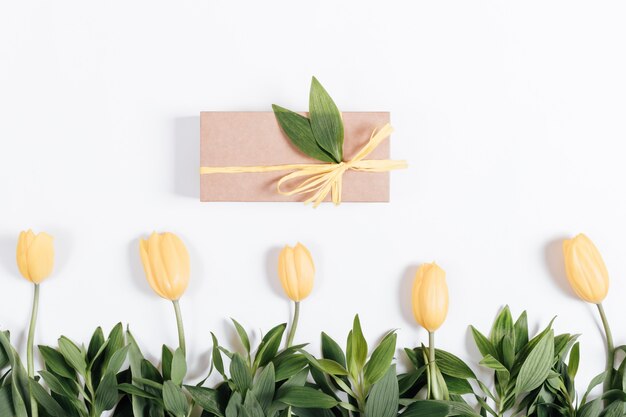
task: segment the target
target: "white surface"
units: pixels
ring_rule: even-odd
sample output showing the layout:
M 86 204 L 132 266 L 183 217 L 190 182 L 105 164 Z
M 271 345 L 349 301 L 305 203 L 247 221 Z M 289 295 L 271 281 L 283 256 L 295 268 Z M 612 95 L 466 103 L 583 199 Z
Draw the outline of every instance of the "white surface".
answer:
M 317 352 L 320 330 L 344 341 L 354 313 L 360 313 L 367 337 L 372 343 L 388 329 L 399 328 L 399 346 L 415 346 L 426 338 L 411 318 L 409 292 L 416 265 L 435 259 L 447 272 L 451 298 L 449 318 L 437 335 L 438 345 L 474 362 L 478 356 L 466 328 L 470 322 L 486 332 L 497 310 L 508 302 L 516 315 L 527 307 L 532 328 L 537 330 L 557 314 L 556 330 L 582 334 L 581 386 L 603 368 L 603 346 L 594 309 L 575 299 L 563 280 L 559 239 L 584 230 L 600 247 L 611 274 L 612 286 L 606 305 L 619 344 L 626 342 L 626 329 L 620 322 L 626 311 L 620 297 L 626 290 L 626 207 L 624 149 L 626 104 L 625 3 L 621 1 L 427 2 L 322 1 L 302 2 L 274 1 L 1 2 L 0 7 L 0 252 L 0 327 L 11 329 L 23 351 L 32 288 L 18 274 L 13 255 L 18 231 L 29 227 L 53 233 L 58 253 L 55 273 L 43 286 L 37 343 L 53 344 L 61 333 L 85 342 L 95 327 L 128 322 L 144 348 L 154 359 L 161 343 L 177 343 L 172 306 L 152 293 L 144 279 L 138 256 L 138 239 L 155 230 L 177 232 L 192 253 L 193 281 L 182 303 L 194 376 L 204 372 L 212 330 L 227 344 L 235 340 L 227 318 L 233 316 L 256 333 L 288 318 L 290 306 L 280 291 L 275 268 L 278 247 L 301 240 L 312 250 L 318 269 L 314 293 L 303 304 L 298 342 L 309 341 Z M 312 208 L 294 204 L 201 204 L 198 200 L 198 113 L 203 110 L 269 110 L 271 103 L 306 110 L 310 75 L 317 75 L 343 110 L 390 110 L 397 133 L 392 138 L 393 157 L 409 159 L 410 170 L 392 173 L 392 204 Z

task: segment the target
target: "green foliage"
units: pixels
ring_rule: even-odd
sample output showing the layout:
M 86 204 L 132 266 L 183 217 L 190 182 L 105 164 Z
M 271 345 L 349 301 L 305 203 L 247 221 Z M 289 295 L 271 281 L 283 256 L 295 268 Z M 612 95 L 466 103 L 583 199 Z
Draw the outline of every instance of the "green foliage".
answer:
M 305 154 L 315 159 L 325 162 L 338 163 L 342 161 L 343 155 L 344 128 L 341 114 L 333 100 L 317 79 L 313 76 L 312 80 L 309 99 L 309 118 L 277 105 L 272 105 L 275 116 L 283 131 L 294 145 Z
M 345 353 L 331 337 L 322 332 L 322 359 L 316 359 L 312 355 L 306 354 L 311 366 L 311 374 L 315 382 L 326 394 L 335 398 L 339 407 L 335 407 L 335 414 L 346 416 L 348 412 L 385 417 L 397 415 L 399 404 L 399 385 L 396 376 L 395 367 L 392 363 L 396 346 L 396 332 L 388 332 L 370 354 L 367 342 L 362 331 L 358 315 L 354 318 L 352 330 L 348 334 Z M 348 396 L 348 402 L 340 401 L 340 396 Z
M 59 416 L 86 417 L 100 416 L 106 411 L 111 410 L 116 406 L 120 397 L 118 390 L 118 378 L 123 378 L 123 374 L 120 370 L 126 361 L 128 350 L 125 340 L 124 330 L 121 323 L 113 328 L 106 339 L 100 327 L 96 329 L 87 348 L 82 345 L 78 345 L 67 338 L 63 336 L 59 339 L 57 348 L 46 346 L 39 346 L 39 350 L 44 363 L 44 369 L 39 372 L 51 392 L 51 396 L 64 412 Z M 40 405 L 44 406 L 48 413 L 56 406 L 44 395 L 45 391 L 36 387 L 34 395 Z
M 213 389 L 200 386 L 186 387 L 194 401 L 204 410 L 204 416 L 229 417 L 276 417 L 291 413 L 293 415 L 323 415 L 324 411 L 337 405 L 339 401 L 306 381 L 309 374 L 309 363 L 306 354 L 302 352 L 303 345 L 292 346 L 280 351 L 280 347 L 285 332 L 286 324 L 280 324 L 269 331 L 262 339 L 256 350 L 252 352 L 249 337 L 244 328 L 237 321 L 233 320 L 235 328 L 245 354 L 238 353 L 219 345 L 216 336 L 212 336 L 214 340 L 212 365 L 222 376 L 224 381 Z M 225 367 L 225 360 L 230 362 L 227 373 Z
M 478 382 L 484 397 L 476 395 L 483 412 L 499 417 L 519 404 L 518 411 L 528 405 L 542 400 L 541 389 L 554 376 L 553 367 L 568 351 L 577 336 L 566 335 L 555 336 L 551 328 L 552 322 L 541 332 L 529 340 L 529 336 L 526 311 L 522 313 L 517 320 L 513 321 L 509 307 L 505 306 L 498 315 L 493 324 L 488 338 L 472 326 L 471 331 L 478 349 L 483 356 L 479 364 L 493 371 L 494 379 L 493 385 L 495 392 L 491 392 L 483 382 Z M 493 402 L 493 407 L 487 403 L 489 399 Z

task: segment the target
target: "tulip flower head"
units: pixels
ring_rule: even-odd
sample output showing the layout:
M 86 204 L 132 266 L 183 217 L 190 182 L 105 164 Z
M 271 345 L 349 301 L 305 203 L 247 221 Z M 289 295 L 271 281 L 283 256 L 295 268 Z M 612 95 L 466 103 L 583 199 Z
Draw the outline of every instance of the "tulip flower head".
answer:
M 285 246 L 279 254 L 278 271 L 279 277 L 283 288 L 287 296 L 293 301 L 298 302 L 306 298 L 312 290 L 314 281 L 315 269 L 313 261 L 309 251 L 304 245 L 298 243 L 295 247 Z
M 570 284 L 577 296 L 587 302 L 597 304 L 601 303 L 607 295 L 609 287 L 608 273 L 605 264 L 599 251 L 590 239 L 585 234 L 580 234 L 572 239 L 566 239 L 563 243 L 563 250 L 567 277 Z
M 140 252 L 143 265 L 147 280 L 152 289 L 161 297 L 173 301 L 178 300 L 183 294 L 188 286 L 190 274 L 190 262 L 188 253 L 186 248 L 182 241 L 173 233 L 165 233 L 157 234 L 155 231 L 148 239 L 140 241 Z
M 435 331 L 442 325 L 446 318 L 448 310 L 448 290 L 445 278 L 445 271 L 433 262 L 420 265 L 415 277 L 412 294 L 412 302 L 414 317 L 419 324 L 431 333 Z
M 53 269 L 54 261 L 54 254 L 53 237 L 45 233 L 34 234 L 31 230 L 20 232 L 18 242 L 16 259 L 19 270 L 22 276 L 29 281 L 35 284 L 39 284 L 50 275 Z

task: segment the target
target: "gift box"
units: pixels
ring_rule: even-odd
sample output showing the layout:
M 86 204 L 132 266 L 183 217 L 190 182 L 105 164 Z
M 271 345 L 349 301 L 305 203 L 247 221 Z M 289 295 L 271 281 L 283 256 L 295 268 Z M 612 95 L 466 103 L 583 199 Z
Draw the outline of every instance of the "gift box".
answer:
M 305 155 L 292 144 L 281 128 L 273 112 L 201 112 L 201 130 L 200 160 L 201 164 L 200 199 L 204 202 L 286 202 L 301 202 L 307 199 L 307 194 L 286 195 L 277 192 L 277 183 L 292 170 L 288 169 L 265 172 L 240 172 L 243 167 L 275 167 L 293 165 L 326 165 Z M 343 174 L 339 190 L 342 202 L 389 202 L 390 179 L 389 172 L 371 172 L 348 169 Z M 388 125 L 390 117 L 389 112 L 343 112 L 342 116 L 344 125 L 344 161 L 350 161 L 368 144 L 374 131 Z M 390 140 L 383 140 L 367 155 L 366 160 L 388 160 L 390 156 Z M 331 197 L 329 192 L 322 201 L 329 201 Z

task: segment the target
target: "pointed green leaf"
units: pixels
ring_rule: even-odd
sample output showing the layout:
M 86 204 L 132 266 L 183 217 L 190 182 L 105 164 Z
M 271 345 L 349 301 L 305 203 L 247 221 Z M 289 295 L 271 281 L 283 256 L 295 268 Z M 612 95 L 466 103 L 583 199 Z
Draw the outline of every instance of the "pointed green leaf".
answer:
M 277 105 L 272 105 L 273 110 L 276 118 L 283 131 L 293 144 L 304 154 L 320 161 L 334 163 L 338 162 L 331 157 L 325 150 L 320 147 L 316 141 L 312 131 L 309 119 L 299 114 Z
M 364 378 L 366 383 L 370 385 L 374 384 L 383 377 L 389 368 L 393 359 L 395 351 L 397 335 L 394 333 L 389 333 L 374 350 L 364 369 Z
M 311 128 L 314 136 L 318 145 L 332 156 L 337 163 L 343 160 L 343 152 L 344 130 L 341 114 L 330 96 L 315 77 L 312 78 L 309 101 L 309 113 Z
M 294 386 L 280 391 L 277 400 L 291 406 L 305 408 L 318 408 L 325 409 L 332 408 L 340 403 L 332 397 L 314 388 L 303 386 Z
M 533 390 L 541 385 L 547 377 L 552 366 L 554 358 L 554 340 L 553 331 L 549 331 L 539 341 L 527 357 L 520 369 L 517 379 L 515 389 L 516 395 Z
M 399 388 L 395 370 L 395 365 L 392 365 L 378 382 L 374 384 L 366 402 L 365 411 L 365 416 L 388 417 L 397 417 L 398 413 L 399 399 Z
M 251 348 L 249 339 L 247 333 L 241 324 L 238 322 L 233 318 L 231 318 L 239 337 L 241 341 L 243 346 L 249 354 Z

